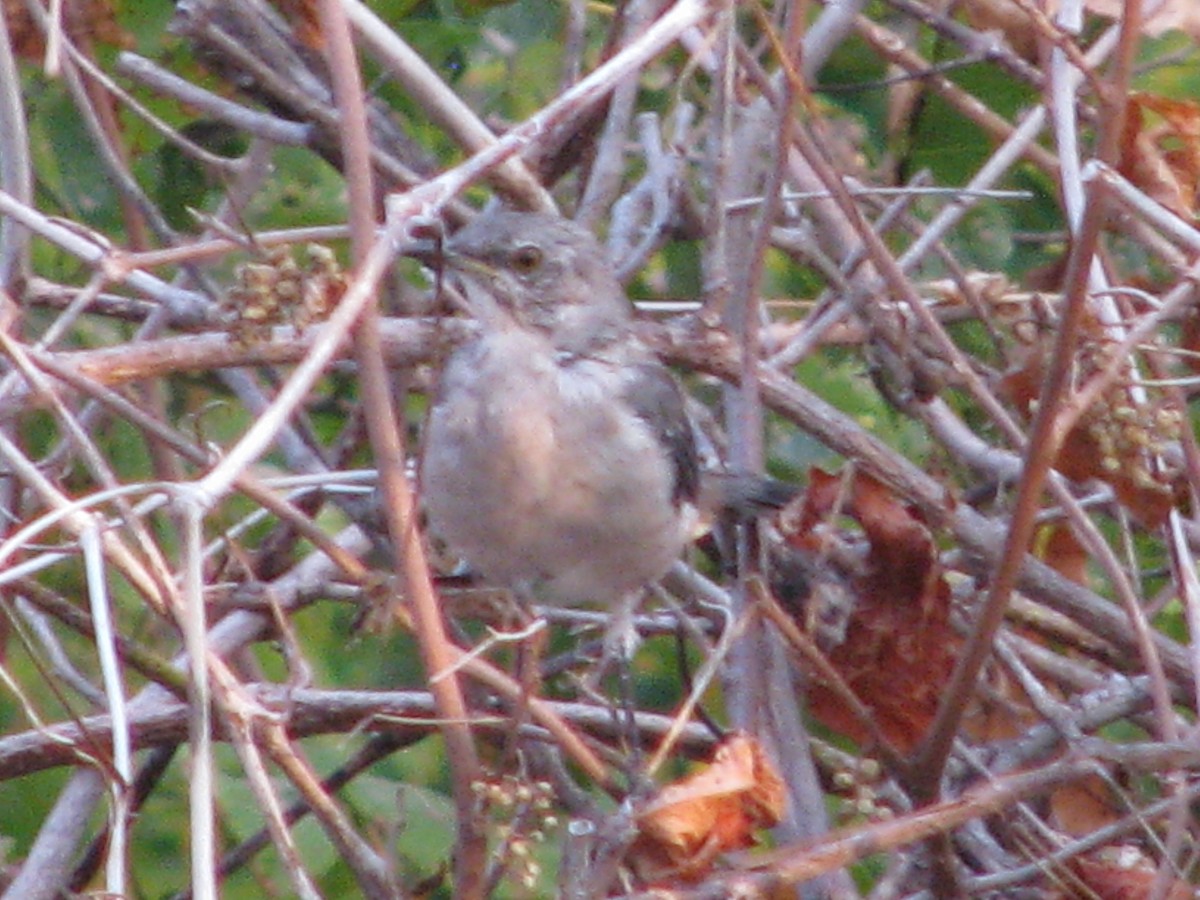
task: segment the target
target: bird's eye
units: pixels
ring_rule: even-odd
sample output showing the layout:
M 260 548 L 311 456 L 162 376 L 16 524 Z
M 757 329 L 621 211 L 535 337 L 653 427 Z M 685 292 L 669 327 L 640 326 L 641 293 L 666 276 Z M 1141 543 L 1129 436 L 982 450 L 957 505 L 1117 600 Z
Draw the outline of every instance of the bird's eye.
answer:
M 542 251 L 534 245 L 522 245 L 515 249 L 511 258 L 511 264 L 514 270 L 521 274 L 529 274 L 535 271 L 541 266 L 543 259 Z

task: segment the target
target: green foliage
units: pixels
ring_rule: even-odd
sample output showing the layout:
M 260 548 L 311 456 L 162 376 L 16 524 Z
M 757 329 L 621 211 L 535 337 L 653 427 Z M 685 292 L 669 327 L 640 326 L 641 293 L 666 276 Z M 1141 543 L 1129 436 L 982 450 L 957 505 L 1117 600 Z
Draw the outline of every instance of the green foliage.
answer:
M 157 148 L 158 174 L 154 189 L 155 199 L 170 225 L 180 231 L 196 230 L 199 225 L 192 212 L 207 212 L 207 198 L 216 194 L 223 185 L 190 153 L 185 151 L 179 144 L 165 141 Z M 196 145 L 218 156 L 235 158 L 244 152 L 247 146 L 245 137 L 223 123 L 199 120 L 180 128 L 180 134 Z
M 276 150 L 273 161 L 274 176 L 257 195 L 244 214 L 246 225 L 254 230 L 329 224 L 345 220 L 344 186 L 339 173 L 312 153 L 301 148 L 281 147 Z
M 78 115 L 71 98 L 55 84 L 31 75 L 24 97 L 28 112 L 28 128 L 32 156 L 37 159 L 36 184 L 43 206 L 66 218 L 81 222 L 105 234 L 121 234 L 123 223 L 114 184 L 95 150 L 91 134 Z

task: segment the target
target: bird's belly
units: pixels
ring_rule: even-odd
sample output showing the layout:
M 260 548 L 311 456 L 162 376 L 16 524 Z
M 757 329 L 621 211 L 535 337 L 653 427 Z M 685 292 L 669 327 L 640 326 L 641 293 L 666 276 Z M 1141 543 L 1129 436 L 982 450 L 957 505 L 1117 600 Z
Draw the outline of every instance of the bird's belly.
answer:
M 472 383 L 486 385 L 486 392 L 453 390 L 452 383 L 431 414 L 426 441 L 427 451 L 422 467 L 422 489 L 432 529 L 490 581 L 535 592 L 540 599 L 560 603 L 611 602 L 659 577 L 679 554 L 691 525 L 682 521 L 672 496 L 673 474 L 663 449 L 638 417 L 620 414 L 617 379 L 602 371 L 593 379 L 576 371 L 567 376 L 554 360 L 526 356 L 519 371 L 510 365 L 489 372 L 486 353 L 468 358 Z

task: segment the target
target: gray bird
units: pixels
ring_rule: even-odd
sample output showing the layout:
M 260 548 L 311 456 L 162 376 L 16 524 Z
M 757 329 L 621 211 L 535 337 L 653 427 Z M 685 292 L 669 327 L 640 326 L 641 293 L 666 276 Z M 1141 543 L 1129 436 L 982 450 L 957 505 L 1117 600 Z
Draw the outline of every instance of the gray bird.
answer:
M 420 489 L 431 529 L 487 580 L 554 604 L 618 604 L 662 576 L 698 531 L 700 475 L 696 445 L 679 384 L 633 332 L 631 306 L 600 246 L 586 229 L 558 216 L 493 210 L 480 216 L 445 242 L 441 261 L 479 327 L 478 334 L 454 350 L 446 365 L 428 421 L 420 467 Z

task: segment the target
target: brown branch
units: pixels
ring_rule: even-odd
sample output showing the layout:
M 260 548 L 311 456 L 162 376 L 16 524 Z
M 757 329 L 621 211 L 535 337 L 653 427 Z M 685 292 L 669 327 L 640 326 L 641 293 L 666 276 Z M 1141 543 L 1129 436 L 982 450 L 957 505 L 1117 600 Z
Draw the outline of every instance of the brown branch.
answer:
M 284 722 L 288 734 L 296 738 L 327 734 L 384 734 L 404 743 L 419 741 L 434 733 L 440 727 L 431 695 L 423 691 L 324 690 L 273 684 L 243 684 L 241 688 L 256 705 Z M 53 768 L 80 764 L 79 747 L 111 747 L 112 723 L 106 713 L 26 731 L 0 736 L 0 782 Z M 181 699 L 161 698 L 131 704 L 130 720 L 134 749 L 138 750 L 186 742 L 188 707 Z M 540 704 L 549 715 L 597 740 L 609 741 L 624 736 L 625 723 L 615 721 L 608 706 L 541 700 Z M 674 727 L 673 717 L 639 712 L 633 721 L 646 742 L 659 739 Z M 697 757 L 711 750 L 713 738 L 707 730 L 694 724 L 685 728 L 678 746 L 688 754 Z M 507 715 L 475 715 L 474 726 L 498 741 L 505 739 L 510 725 Z M 536 721 L 530 733 L 540 739 L 552 738 L 560 746 L 562 741 Z
M 471 900 L 483 897 L 487 842 L 476 812 L 475 784 L 481 779 L 480 764 L 469 722 L 468 710 L 456 670 L 450 668 L 457 652 L 450 645 L 418 529 L 416 502 L 406 475 L 405 452 L 380 337 L 378 302 L 367 305 L 356 327 L 354 341 L 369 438 L 379 475 L 388 530 L 401 571 L 430 688 L 437 703 L 457 814 L 458 836 L 454 857 L 455 895 Z M 351 250 L 356 265 L 361 265 L 370 249 L 375 224 L 370 145 L 362 85 L 345 10 L 339 0 L 325 0 L 318 5 L 336 103 L 342 112 L 341 143 L 350 200 Z

